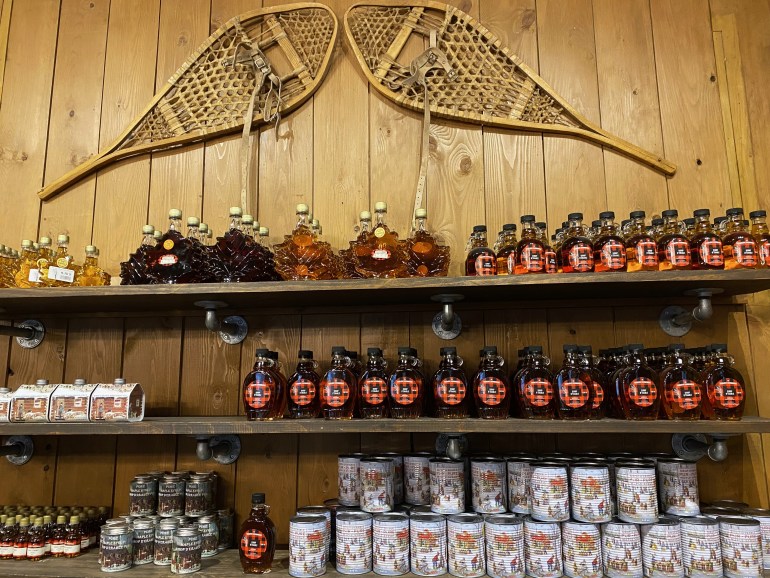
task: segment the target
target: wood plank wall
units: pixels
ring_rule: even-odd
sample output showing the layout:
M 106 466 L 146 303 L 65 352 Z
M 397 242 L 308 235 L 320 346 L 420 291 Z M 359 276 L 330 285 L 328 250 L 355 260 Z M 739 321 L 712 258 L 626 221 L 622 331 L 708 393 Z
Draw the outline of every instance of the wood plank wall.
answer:
M 770 135 L 763 129 L 770 121 L 770 98 L 766 90 L 770 63 L 770 2 L 761 0 L 457 0 L 452 3 L 479 18 L 586 116 L 609 130 L 678 164 L 678 174 L 672 180 L 614 153 L 577 140 L 439 122 L 432 125 L 427 200 L 430 226 L 453 246 L 452 274 L 459 274 L 464 243 L 471 226 L 485 221 L 491 231 L 531 211 L 555 228 L 571 210 L 581 210 L 589 217 L 611 208 L 621 217 L 636 208 L 655 214 L 670 206 L 685 214 L 705 205 L 716 214 L 740 202 L 747 210 L 770 205 Z M 271 0 L 0 0 L 0 242 L 18 247 L 21 239 L 69 232 L 78 258 L 85 243 L 97 244 L 111 273 L 138 243 L 140 226 L 148 222 L 161 226 L 170 206 L 201 217 L 220 234 L 226 225 L 226 210 L 239 200 L 238 137 L 226 137 L 179 151 L 135 158 L 95 175 L 48 203 L 40 203 L 34 192 L 110 143 L 205 36 L 235 14 L 282 2 Z M 297 348 L 311 348 L 324 361 L 332 344 L 360 350 L 382 344 L 391 360 L 398 344 L 417 346 L 433 369 L 440 344 L 428 327 L 432 309 L 399 312 L 345 311 L 307 315 L 261 313 L 249 318 L 251 334 L 242 347 L 225 346 L 203 328 L 202 317 L 99 319 L 47 319 L 48 337 L 39 350 L 24 351 L 6 339 L 0 340 L 0 365 L 8 368 L 4 381 L 13 387 L 36 378 L 107 380 L 120 374 L 146 384 L 149 415 L 231 415 L 241 412 L 239 388 L 257 345 L 279 350 L 283 366 L 292 367 Z M 254 212 L 276 240 L 292 226 L 294 203 L 308 201 L 333 246 L 343 246 L 352 236 L 358 212 L 382 199 L 390 203 L 390 223 L 406 233 L 419 164 L 421 117 L 389 103 L 369 88 L 341 37 L 329 75 L 314 98 L 279 124 L 253 134 L 253 180 L 258 196 Z M 196 460 L 191 437 L 106 437 L 38 439 L 35 459 L 19 469 L 0 459 L 0 502 L 113 504 L 117 514 L 126 509 L 128 479 L 145 469 L 210 468 Z M 236 465 L 217 467 L 223 481 L 220 502 L 246 514 L 251 491 L 265 490 L 279 520 L 281 542 L 287 540 L 287 518 L 296 507 L 335 496 L 337 452 L 421 449 L 433 445 L 433 435 L 243 436 L 243 455 Z M 558 364 L 563 342 L 588 342 L 598 348 L 633 341 L 662 346 L 671 340 L 657 328 L 658 306 L 460 309 L 466 329 L 456 343 L 470 368 L 481 345 L 495 342 L 510 359 L 523 344 L 543 343 Z M 770 417 L 770 394 L 760 386 L 770 377 L 770 300 L 763 294 L 742 303 L 719 305 L 715 319 L 687 335 L 687 344 L 726 340 L 751 385 L 750 411 Z M 704 498 L 737 498 L 768 505 L 765 458 L 770 459 L 770 443 L 755 435 L 730 440 L 730 459 L 722 464 L 702 463 L 701 482 Z M 613 440 L 597 436 L 473 436 L 476 451 L 627 449 L 638 451 L 667 449 L 666 436 Z M 328 0 L 340 18 L 351 2 Z

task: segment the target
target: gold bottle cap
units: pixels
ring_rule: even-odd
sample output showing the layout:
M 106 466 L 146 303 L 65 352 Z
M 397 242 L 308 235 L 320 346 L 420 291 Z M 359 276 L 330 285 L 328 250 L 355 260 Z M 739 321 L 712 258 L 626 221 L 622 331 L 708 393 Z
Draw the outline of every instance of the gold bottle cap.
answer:
M 415 217 L 418 218 L 427 218 L 427 209 L 422 208 L 418 208 L 415 212 Z
M 229 212 L 229 216 L 232 217 L 238 217 L 242 216 L 242 209 L 239 207 L 230 207 Z
M 387 203 L 383 202 L 380 201 L 375 204 L 375 212 L 386 212 L 387 210 Z
M 155 231 L 154 231 L 153 235 L 156 240 L 160 240 L 162 238 L 163 234 L 161 231 L 157 230 Z
M 259 235 L 262 236 L 268 236 L 269 234 L 269 228 L 267 227 L 260 227 L 259 230 Z
M 58 515 L 56 520 L 57 524 L 65 524 L 66 522 L 66 517 L 63 515 Z
M 154 225 L 144 225 L 142 228 L 142 233 L 146 235 L 149 234 L 153 234 L 155 231 Z
M 372 216 L 372 214 L 368 211 L 361 211 L 359 215 L 359 219 L 362 220 L 371 220 Z
M 39 245 L 42 246 L 50 246 L 52 242 L 50 237 L 41 237 L 39 240 Z
M 35 242 L 33 242 L 32 246 L 34 251 L 38 251 L 39 249 L 39 244 Z
M 72 515 L 70 519 L 70 524 L 79 524 L 80 521 L 79 516 L 75 515 Z
M 319 228 L 320 226 L 319 220 L 317 219 L 313 219 L 311 222 L 311 226 L 314 228 Z
M 93 254 L 97 253 L 97 249 L 95 246 L 91 245 L 87 245 L 85 248 L 85 252 L 88 254 Z
M 182 211 L 178 209 L 170 209 L 168 214 L 169 218 L 177 219 L 181 219 L 182 215 Z
M 32 247 L 33 246 L 33 242 L 32 241 L 28 239 L 24 239 L 23 241 L 22 239 L 21 245 L 22 249 L 27 249 Z
M 242 216 L 242 223 L 248 225 L 250 225 L 254 223 L 254 216 L 250 215 L 247 214 Z
M 301 203 L 296 206 L 296 213 L 299 214 L 307 214 L 309 213 L 309 209 L 308 205 Z
M 256 220 L 253 223 L 253 228 L 258 231 L 260 227 L 260 222 Z
M 22 517 L 20 521 L 20 526 L 28 526 L 29 524 L 29 518 L 26 517 Z
M 57 237 L 57 242 L 61 244 L 62 243 L 69 243 L 69 236 L 66 234 L 59 234 Z
M 42 527 L 43 522 L 43 518 L 39 517 L 37 518 L 36 518 L 33 525 L 37 527 Z
M 52 520 L 52 518 L 50 515 L 47 515 L 43 516 L 43 522 L 46 524 L 50 524 Z
M 187 223 L 188 227 L 191 226 L 199 226 L 200 222 L 200 220 L 196 217 L 188 217 L 187 219 Z
M 200 223 L 199 228 L 200 233 L 207 233 L 208 231 L 208 225 L 205 223 Z

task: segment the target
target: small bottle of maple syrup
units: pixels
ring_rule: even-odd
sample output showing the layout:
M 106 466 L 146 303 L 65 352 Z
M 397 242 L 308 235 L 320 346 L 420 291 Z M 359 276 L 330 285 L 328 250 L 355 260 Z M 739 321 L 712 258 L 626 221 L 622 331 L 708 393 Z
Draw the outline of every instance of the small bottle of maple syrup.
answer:
M 672 420 L 699 420 L 701 416 L 701 402 L 703 393 L 698 371 L 689 362 L 689 355 L 687 355 L 683 344 L 672 344 L 667 347 L 666 363 L 660 375 L 662 394 L 661 405 L 665 416 Z
M 704 417 L 710 420 L 739 420 L 743 417 L 746 393 L 745 381 L 740 372 L 733 367 L 734 360 L 727 352 L 726 344 L 713 344 L 708 348 L 710 361 L 704 372 L 702 382 L 705 391 L 702 402 L 702 409 Z
M 659 270 L 686 270 L 691 268 L 691 255 L 689 245 L 689 241 L 683 231 L 684 227 L 682 223 L 678 220 L 678 212 L 675 210 L 666 210 L 661 213 L 664 220 L 661 230 L 661 234 L 657 242 Z
M 270 507 L 265 504 L 265 493 L 253 493 L 250 516 L 241 524 L 239 546 L 239 556 L 244 574 L 262 574 L 270 572 L 275 552 L 277 534 L 275 525 L 269 516 Z
M 488 246 L 487 237 L 487 227 L 484 225 L 475 225 L 468 242 L 465 272 L 466 276 L 492 276 L 496 275 L 496 257 L 494 251 Z
M 594 257 L 592 245 L 585 228 L 583 224 L 583 217 L 582 213 L 571 213 L 568 217 L 569 220 L 567 228 L 564 232 L 564 239 L 560 248 L 562 271 L 566 273 L 594 272 Z
M 320 377 L 316 371 L 318 365 L 313 358 L 313 352 L 309 350 L 300 350 L 298 354 L 298 361 L 295 373 L 289 378 L 287 387 L 288 391 L 288 401 L 289 417 L 297 419 L 316 418 L 320 411 Z
M 645 347 L 641 344 L 633 344 L 628 346 L 628 354 L 626 358 L 626 367 L 616 372 L 616 378 L 622 390 L 618 392 L 624 417 L 629 420 L 654 420 L 658 418 L 660 401 L 658 382 L 658 376 L 655 371 L 648 366 L 643 353 Z
M 611 211 L 606 211 L 599 214 L 600 220 L 593 245 L 595 270 L 597 272 L 621 272 L 626 271 L 627 266 L 626 259 L 626 248 L 623 239 L 619 234 L 616 225 L 614 221 L 615 213 Z
M 558 392 L 557 413 L 560 419 L 571 420 L 584 420 L 590 417 L 593 406 L 594 393 L 593 388 L 593 382 L 590 376 L 579 364 L 578 345 L 565 345 L 563 349 L 564 355 L 563 366 L 555 376 L 555 384 Z
M 357 395 L 357 378 L 350 369 L 351 361 L 347 354 L 345 347 L 335 346 L 332 350 L 331 366 L 322 379 L 320 385 L 321 413 L 325 419 L 351 419 L 356 405 Z
M 690 238 L 690 244 L 692 267 L 694 269 L 709 270 L 720 270 L 724 269 L 724 259 L 722 241 L 718 233 L 714 231 L 710 221 L 710 211 L 707 209 L 699 209 L 694 212 L 695 222 L 693 232 Z
M 358 380 L 359 388 L 358 396 L 359 412 L 362 418 L 381 418 L 388 417 L 388 376 L 386 370 L 387 364 L 383 357 L 383 351 L 379 348 L 367 348 L 368 359 L 363 373 Z
M 536 219 L 534 215 L 523 215 L 521 219 L 522 228 L 521 237 L 516 249 L 516 259 L 514 272 L 517 274 L 546 273 L 545 249 L 540 237 L 540 233 L 535 224 Z
M 514 274 L 516 258 L 517 234 L 516 236 L 517 226 L 510 222 L 509 224 L 504 224 L 494 248 L 496 255 L 496 275 L 509 275 Z
M 440 351 L 441 359 L 438 370 L 433 378 L 432 387 L 435 406 L 436 417 L 443 418 L 463 418 L 468 417 L 468 385 L 466 376 L 461 368 L 463 361 L 458 355 L 455 347 L 442 347 Z
M 657 271 L 659 267 L 658 253 L 657 244 L 654 237 L 648 230 L 645 224 L 645 219 L 646 215 L 644 211 L 634 211 L 630 213 L 630 221 L 627 226 L 626 244 L 627 250 L 627 269 L 629 272 L 644 271 Z
M 275 361 L 269 358 L 269 349 L 256 349 L 256 361 L 253 369 L 246 377 L 243 384 L 243 397 L 244 409 L 248 420 L 272 420 L 282 418 L 285 407 L 285 389 L 275 371 Z
M 754 269 L 758 267 L 760 259 L 757 241 L 749 231 L 748 222 L 744 219 L 743 208 L 731 208 L 726 211 L 727 219 L 724 226 L 723 243 L 724 264 L 725 270 L 738 269 Z
M 423 414 L 424 396 L 424 376 L 419 369 L 420 363 L 415 349 L 408 347 L 398 347 L 399 358 L 395 369 L 389 379 L 389 387 L 391 407 L 390 412 L 392 417 L 396 419 L 410 419 L 419 417 Z
M 591 379 L 593 394 L 591 409 L 589 413 L 589 419 L 602 419 L 607 415 L 608 397 L 605 393 L 606 385 L 604 375 L 597 368 L 594 364 L 591 346 L 578 345 L 578 363 L 580 367 Z
M 503 358 L 497 355 L 497 346 L 486 346 L 480 352 L 480 360 L 479 369 L 473 381 L 473 391 L 477 414 L 481 419 L 507 419 L 510 410 L 511 388 L 508 379 L 502 369 L 504 362 Z
M 519 408 L 519 416 L 530 419 L 554 419 L 556 412 L 556 403 L 554 394 L 553 377 L 548 368 L 550 361 L 543 354 L 542 346 L 528 346 L 524 352 L 526 357 L 522 368 L 511 379 L 512 385 L 516 392 L 516 396 Z
M 757 242 L 759 251 L 759 261 L 761 267 L 770 267 L 770 232 L 766 220 L 766 211 L 762 210 L 750 212 L 749 216 L 752 222 L 751 228 L 751 232 Z

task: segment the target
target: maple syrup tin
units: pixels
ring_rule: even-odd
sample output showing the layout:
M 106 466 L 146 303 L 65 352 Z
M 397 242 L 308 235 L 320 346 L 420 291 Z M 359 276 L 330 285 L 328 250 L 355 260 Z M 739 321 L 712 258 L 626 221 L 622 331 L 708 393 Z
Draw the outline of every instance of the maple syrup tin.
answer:
M 342 574 L 364 574 L 372 571 L 372 514 L 361 512 L 338 512 L 336 516 L 336 571 Z
M 507 458 L 508 490 L 508 504 L 510 512 L 521 514 L 529 514 L 531 510 L 531 504 L 528 490 L 531 478 L 532 470 L 532 463 L 537 462 L 537 458 L 530 456 L 517 456 Z
M 170 517 L 184 514 L 185 504 L 185 481 L 183 477 L 173 474 L 164 474 L 158 481 L 158 504 L 157 511 L 160 516 L 165 517 Z
M 612 498 L 610 487 L 610 476 L 607 464 L 596 462 L 583 462 L 574 464 L 570 470 L 571 504 L 572 516 L 576 521 L 596 523 L 609 522 L 612 518 L 612 510 L 611 506 Z
M 562 541 L 560 524 L 553 522 L 541 522 L 529 516 L 524 519 L 524 534 L 526 574 L 534 578 L 557 578 L 563 575 L 562 567 Z
M 443 457 L 436 457 L 429 461 L 430 478 L 431 512 L 442 514 L 455 514 L 465 512 L 465 486 L 464 461 L 457 461 Z
M 718 518 L 724 577 L 737 578 L 748 576 L 762 576 L 763 557 L 762 552 L 761 529 L 760 522 L 754 519 L 731 517 L 722 517 Z
M 175 518 L 162 519 L 155 529 L 155 534 L 154 557 L 153 564 L 166 566 L 171 564 L 172 548 L 172 541 L 173 535 L 180 525 L 179 521 Z
M 720 578 L 723 574 L 723 570 L 719 529 L 719 523 L 715 520 L 702 517 L 680 518 L 680 527 L 682 543 L 682 558 L 684 574 L 687 578 Z
M 484 537 L 484 521 L 480 515 L 467 513 L 449 515 L 447 519 L 448 569 L 450 574 L 459 578 L 476 578 L 482 576 L 486 573 L 486 567 Z
M 171 572 L 175 574 L 191 574 L 201 570 L 202 537 L 201 533 L 197 528 L 193 527 L 178 528 L 174 534 L 172 541 Z
M 657 475 L 660 506 L 664 513 L 680 516 L 696 516 L 700 514 L 697 468 L 695 463 L 675 458 L 667 458 L 657 460 Z
M 111 525 L 106 525 L 101 527 L 101 536 L 99 548 L 99 562 L 101 571 L 106 572 L 117 572 L 130 569 L 132 565 L 132 548 L 133 536 L 132 531 L 128 525 L 124 524 L 115 524 Z
M 471 476 L 471 491 L 472 507 L 475 512 L 486 514 L 504 513 L 506 511 L 507 493 L 506 484 L 507 480 L 506 463 L 503 459 L 489 458 L 471 458 L 470 462 Z
M 604 573 L 608 578 L 643 578 L 643 571 L 641 544 L 641 539 L 637 525 L 617 520 L 602 525 L 602 550 Z
M 430 459 L 434 457 L 430 452 L 419 452 L 411 454 L 404 455 L 404 499 L 407 504 L 416 505 L 426 505 L 430 504 Z
M 576 521 L 567 521 L 562 524 L 563 573 L 570 578 L 601 578 L 603 574 L 601 542 L 601 533 L 598 525 L 591 523 Z
M 133 564 L 138 565 L 151 564 L 154 559 L 154 545 L 155 525 L 153 521 L 149 519 L 136 519 L 133 524 L 132 548 Z
M 447 573 L 447 528 L 446 519 L 441 514 L 425 513 L 415 513 L 410 518 L 410 535 L 411 573 L 420 576 L 439 576 Z
M 524 536 L 523 520 L 511 514 L 488 515 L 484 522 L 487 565 L 487 574 L 493 578 L 523 578 L 525 571 Z
M 312 578 L 326 574 L 326 568 L 329 538 L 327 526 L 327 519 L 323 516 L 295 516 L 290 519 L 289 526 L 289 574 L 297 578 Z
M 616 463 L 616 484 L 618 517 L 623 521 L 638 524 L 648 524 L 656 522 L 658 518 L 658 499 L 656 485 L 656 471 L 654 462 L 642 461 Z
M 554 522 L 560 522 L 568 520 L 570 516 L 568 472 L 567 474 L 567 464 L 555 462 L 534 462 L 532 466 L 532 473 L 529 486 L 529 491 L 531 503 L 531 514 L 532 518 L 539 521 Z
M 644 576 L 648 578 L 658 577 L 669 578 L 681 578 L 684 574 L 683 563 L 682 540 L 679 519 L 662 517 L 656 523 L 648 525 L 642 525 L 640 529 L 642 545 L 642 555 Z
M 395 466 L 393 460 L 386 458 L 366 458 L 361 460 L 359 469 L 361 482 L 360 505 L 361 510 L 371 513 L 380 513 L 392 511 L 394 506 L 394 484 Z
M 214 509 L 213 499 L 212 480 L 209 473 L 195 473 L 190 475 L 185 485 L 185 515 L 189 517 L 196 517 L 204 515 Z
M 196 520 L 198 528 L 201 533 L 202 541 L 202 547 L 201 556 L 205 558 L 214 556 L 218 553 L 219 531 L 216 513 L 199 517 Z
M 218 537 L 219 536 L 217 548 L 220 552 L 228 549 L 232 547 L 233 539 L 233 521 L 234 513 L 229 508 L 217 510 Z
M 410 559 L 409 544 L 410 538 L 409 517 L 402 513 L 386 513 L 376 515 L 373 520 L 373 569 L 376 574 L 391 576 L 402 575 L 408 573 L 410 569 Z
M 158 495 L 158 484 L 156 478 L 145 474 L 134 477 L 129 484 L 129 514 L 133 516 L 140 516 L 155 514 Z
M 399 504 L 404 502 L 404 462 L 403 455 L 393 452 L 385 452 L 371 457 L 390 459 L 393 461 L 394 469 L 393 487 L 394 495 L 394 503 Z
M 341 505 L 358 507 L 360 504 L 361 483 L 359 475 L 360 460 L 368 456 L 364 454 L 357 453 L 338 456 L 338 500 Z
M 760 522 L 760 529 L 762 540 L 763 566 L 764 569 L 770 569 L 770 510 L 758 508 L 746 508 L 742 510 L 743 515 L 754 519 Z

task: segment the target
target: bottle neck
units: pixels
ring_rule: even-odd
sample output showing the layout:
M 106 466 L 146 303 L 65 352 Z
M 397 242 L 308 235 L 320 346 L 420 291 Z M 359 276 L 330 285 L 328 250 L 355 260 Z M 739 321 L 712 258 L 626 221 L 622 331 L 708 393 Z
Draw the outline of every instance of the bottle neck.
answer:
M 766 217 L 757 217 L 752 220 L 752 232 L 757 233 L 764 233 L 769 231 L 768 226 L 766 222 Z
M 374 370 L 383 369 L 385 362 L 382 357 L 378 357 L 370 356 L 367 361 L 367 370 Z
M 566 353 L 564 359 L 563 363 L 564 367 L 577 367 L 578 363 L 578 359 L 576 353 Z
M 711 232 L 713 229 L 708 215 L 704 216 L 697 216 L 694 228 L 695 232 Z
M 239 215 L 230 215 L 230 225 L 229 227 L 231 231 L 240 230 L 242 225 L 242 217 Z
M 155 238 L 153 233 L 147 233 L 149 234 L 144 234 L 144 236 L 141 245 L 146 246 L 155 246 L 156 244 Z
M 64 242 L 60 242 L 59 244 L 58 242 L 57 252 L 60 254 L 67 254 L 68 250 L 68 243 Z
M 338 354 L 334 354 L 331 361 L 331 365 L 336 369 L 349 368 L 351 364 L 350 358 Z
M 259 516 L 265 516 L 269 515 L 270 507 L 262 502 L 261 504 L 252 504 L 251 511 L 252 515 Z
M 416 218 L 415 221 L 415 230 L 418 232 L 426 232 L 426 218 Z
M 371 229 L 371 220 L 367 219 L 366 219 L 360 221 L 360 231 L 359 235 L 368 233 Z
M 316 367 L 314 360 L 310 359 L 305 359 L 303 358 L 298 361 L 297 367 L 297 371 L 305 371 L 303 372 L 313 371 Z
M 182 226 L 181 219 L 176 217 L 171 217 L 169 220 L 169 228 L 168 226 L 169 231 L 174 231 L 181 232 L 182 228 Z
M 386 212 L 384 211 L 376 211 L 375 214 L 375 227 L 382 225 L 384 226 L 385 224 L 385 220 Z
M 188 239 L 197 240 L 199 239 L 199 227 L 194 225 L 189 225 L 188 228 L 187 233 L 187 237 Z

